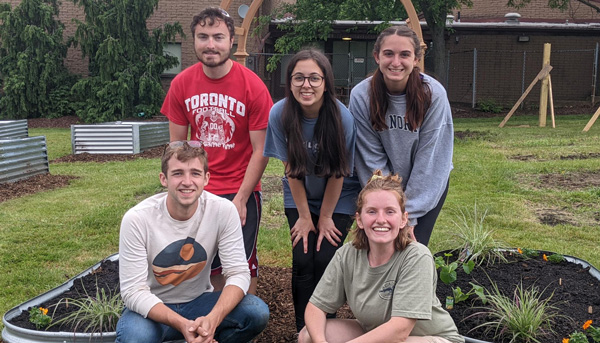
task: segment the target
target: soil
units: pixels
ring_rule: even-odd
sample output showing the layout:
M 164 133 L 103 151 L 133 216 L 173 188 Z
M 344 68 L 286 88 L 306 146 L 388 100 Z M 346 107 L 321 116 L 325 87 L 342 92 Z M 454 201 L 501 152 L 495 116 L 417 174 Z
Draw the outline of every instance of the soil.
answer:
M 536 286 L 544 299 L 550 297 L 549 304 L 556 307 L 555 313 L 559 314 L 551 328 L 556 332 L 539 338 L 541 342 L 560 342 L 572 332 L 579 330 L 585 321 L 591 319 L 596 323 L 600 322 L 600 281 L 589 274 L 589 269 L 569 262 L 553 263 L 542 260 L 542 254 L 547 252 L 541 252 L 539 257 L 527 259 L 518 254 L 506 253 L 509 263 L 497 263 L 493 265 L 475 268 L 471 274 L 467 276 L 459 267 L 457 281 L 450 286 L 438 281 L 437 294 L 444 305 L 446 296 L 453 294 L 451 287 L 460 287 L 465 293 L 471 289 L 470 281 L 491 290 L 490 279 L 494 281 L 502 293 L 511 298 L 517 285 L 522 283 L 525 290 Z M 256 343 L 272 343 L 295 342 L 295 335 L 290 286 L 292 269 L 262 266 L 257 293 L 270 307 L 270 320 L 266 330 L 257 338 Z M 118 262 L 104 261 L 98 269 L 77 281 L 67 293 L 40 305 L 54 311 L 54 305 L 64 298 L 78 298 L 87 294 L 96 294 L 98 285 L 112 294 L 118 290 Z M 472 329 L 489 320 L 486 315 L 476 315 L 489 309 L 472 295 L 468 300 L 455 304 L 453 309 L 449 311 L 461 334 L 473 338 L 494 343 L 507 343 L 509 338 L 494 338 L 492 333 L 487 333 L 482 329 Z M 29 311 L 25 311 L 10 322 L 15 325 L 35 330 L 35 326 L 28 321 Z M 64 300 L 56 309 L 56 318 L 66 315 L 76 307 L 65 308 Z M 345 306 L 338 313 L 338 317 L 351 318 L 353 313 Z M 53 327 L 48 330 L 73 332 L 72 327 Z
M 582 326 L 585 321 L 592 319 L 594 323 L 600 322 L 600 281 L 589 273 L 589 267 L 585 268 L 580 265 L 564 261 L 559 263 L 548 262 L 543 259 L 543 254 L 549 256 L 553 253 L 539 251 L 539 257 L 527 258 L 517 253 L 505 253 L 508 263 L 497 263 L 475 268 L 469 276 L 459 267 L 457 271 L 457 280 L 449 286 L 438 280 L 437 296 L 444 305 L 446 297 L 452 295 L 452 287 L 460 287 L 465 294 L 472 288 L 471 283 L 482 286 L 488 291 L 493 289 L 490 279 L 497 285 L 500 292 L 513 300 L 517 286 L 522 285 L 523 289 L 529 290 L 536 288 L 542 299 L 550 299 L 548 304 L 556 308 L 550 312 L 557 314 L 550 330 L 545 330 L 547 334 L 537 338 L 541 342 L 560 342 L 570 334 L 576 331 L 582 331 Z M 449 311 L 462 335 L 485 341 L 499 343 L 506 343 L 510 341 L 510 337 L 494 337 L 494 330 L 486 332 L 485 328 L 474 329 L 479 325 L 492 320 L 484 313 L 490 310 L 489 304 L 485 305 L 473 295 L 463 302 L 457 304 Z

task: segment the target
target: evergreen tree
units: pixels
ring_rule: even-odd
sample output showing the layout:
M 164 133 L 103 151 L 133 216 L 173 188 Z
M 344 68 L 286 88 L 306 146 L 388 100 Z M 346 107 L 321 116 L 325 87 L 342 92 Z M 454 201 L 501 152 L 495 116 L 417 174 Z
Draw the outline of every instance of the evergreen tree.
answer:
M 8 3 L 0 4 L 0 76 L 3 92 L 0 96 L 0 118 L 11 119 L 20 119 L 44 117 L 58 117 L 72 113 L 70 94 L 70 89 L 74 81 L 74 77 L 69 75 L 63 64 L 67 51 L 67 46 L 63 40 L 63 24 L 56 20 L 58 13 L 58 7 L 57 0 L 23 0 L 13 11 Z
M 173 41 L 178 34 L 184 36 L 180 23 L 166 24 L 149 32 L 145 23 L 158 5 L 158 0 L 72 0 L 75 4 L 84 8 L 85 22 L 76 21 L 78 26 L 74 38 L 75 46 L 79 46 L 83 56 L 89 58 L 89 77 L 80 80 L 73 88 L 75 93 L 84 99 L 77 110 L 77 114 L 84 122 L 103 122 L 123 119 L 137 114 L 151 116 L 158 114 L 165 94 L 160 82 L 160 76 L 164 70 L 178 64 L 177 57 L 164 55 L 163 48 L 166 43 Z

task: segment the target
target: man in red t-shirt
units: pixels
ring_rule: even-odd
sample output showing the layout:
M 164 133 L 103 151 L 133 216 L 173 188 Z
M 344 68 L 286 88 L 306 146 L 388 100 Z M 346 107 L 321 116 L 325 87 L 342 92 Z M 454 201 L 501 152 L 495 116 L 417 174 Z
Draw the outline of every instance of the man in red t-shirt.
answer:
M 233 19 L 223 9 L 211 7 L 204 10 L 193 18 L 191 29 L 194 39 L 195 52 L 200 62 L 186 69 L 174 78 L 160 112 L 169 118 L 170 141 L 186 140 L 191 126 L 191 140 L 201 141 L 208 154 L 208 162 L 211 179 L 205 190 L 229 199 L 234 203 L 238 211 L 242 225 L 246 253 L 252 278 L 249 293 L 256 294 L 258 270 L 256 246 L 262 203 L 260 179 L 269 160 L 262 155 L 269 112 L 273 103 L 266 86 L 255 73 L 230 59 L 235 30 Z M 225 280 L 221 274 L 220 259 L 228 256 L 217 256 L 212 266 L 211 281 L 216 290 L 222 290 Z

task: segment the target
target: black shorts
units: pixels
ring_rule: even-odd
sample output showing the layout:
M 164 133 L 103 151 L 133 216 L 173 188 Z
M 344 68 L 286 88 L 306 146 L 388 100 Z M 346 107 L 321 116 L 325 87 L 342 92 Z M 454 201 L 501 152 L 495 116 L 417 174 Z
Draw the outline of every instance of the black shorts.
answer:
M 242 228 L 246 258 L 250 269 L 251 277 L 258 277 L 257 239 L 262 210 L 262 195 L 260 191 L 254 191 L 247 201 L 246 208 L 247 208 L 246 223 L 242 227 Z M 211 266 L 211 275 L 217 275 L 222 273 L 221 262 L 217 251 L 217 254 Z M 233 200 L 236 194 L 226 194 L 218 196 L 231 200 Z

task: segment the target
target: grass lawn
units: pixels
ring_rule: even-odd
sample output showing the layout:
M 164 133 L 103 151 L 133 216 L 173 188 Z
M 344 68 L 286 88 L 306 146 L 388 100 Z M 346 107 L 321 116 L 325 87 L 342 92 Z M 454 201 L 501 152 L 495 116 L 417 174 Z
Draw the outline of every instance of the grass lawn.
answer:
M 458 212 L 474 209 L 489 211 L 484 223 L 495 230 L 495 237 L 509 246 L 548 250 L 581 258 L 600 268 L 600 143 L 600 126 L 597 122 L 587 134 L 581 131 L 591 116 L 558 116 L 556 129 L 537 127 L 537 116 L 512 116 L 505 128 L 498 128 L 501 118 L 456 119 L 454 169 L 451 175 L 449 194 L 433 233 L 430 247 L 433 252 L 453 247 L 452 237 Z M 107 256 L 117 252 L 120 220 L 125 211 L 144 198 L 161 190 L 158 175 L 159 159 L 139 159 L 131 162 L 87 163 L 50 163 L 51 174 L 77 176 L 67 187 L 7 201 L 0 204 L 0 313 L 58 285 Z M 283 213 L 280 180 L 283 170 L 281 161 L 271 160 L 263 178 L 264 203 L 258 251 L 261 264 L 273 266 L 291 266 L 291 246 L 287 224 Z M 30 136 L 46 135 L 50 160 L 71 153 L 69 129 L 30 129 Z

